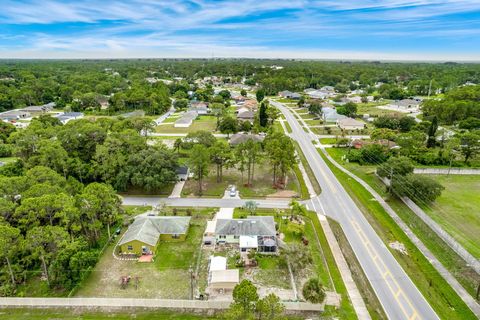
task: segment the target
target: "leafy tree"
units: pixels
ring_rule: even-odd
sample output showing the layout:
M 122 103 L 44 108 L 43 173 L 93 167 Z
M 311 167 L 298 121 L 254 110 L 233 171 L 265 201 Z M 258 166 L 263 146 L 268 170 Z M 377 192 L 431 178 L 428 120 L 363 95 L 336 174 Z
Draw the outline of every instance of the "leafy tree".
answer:
M 303 297 L 308 301 L 312 303 L 321 303 L 325 300 L 326 294 L 325 295 L 325 290 L 321 282 L 318 278 L 310 278 L 304 285 L 302 291 Z
M 233 304 L 240 306 L 243 316 L 245 317 L 252 314 L 255 309 L 255 306 L 259 298 L 257 291 L 257 289 L 251 281 L 244 279 L 240 283 L 236 285 L 233 291 Z
M 462 129 L 472 130 L 476 129 L 480 129 L 480 118 L 468 117 L 468 118 L 459 122 L 459 128 Z
M 203 193 L 203 185 L 202 187 L 204 177 L 208 176 L 208 168 L 210 161 L 210 156 L 209 151 L 205 145 L 198 144 L 193 146 L 188 162 L 189 166 L 192 170 L 198 182 L 198 194 L 201 196 Z
M 358 108 L 356 104 L 352 102 L 347 102 L 347 103 L 340 107 L 337 107 L 337 112 L 348 117 L 353 117 L 356 115 L 357 111 Z
M 265 97 L 265 93 L 264 89 L 258 89 L 256 93 L 256 98 L 259 103 L 263 101 Z
M 259 125 L 264 128 L 266 127 L 268 123 L 267 104 L 264 102 L 263 101 L 260 105 L 259 112 Z
M 247 91 L 245 89 L 241 89 L 240 94 L 241 96 L 246 97 L 247 95 Z
M 217 94 L 220 96 L 225 100 L 229 100 L 231 98 L 231 94 L 229 90 L 222 90 Z
M 187 108 L 188 106 L 188 100 L 186 99 L 181 98 L 176 100 L 175 101 L 173 105 L 177 110 L 183 110 Z
M 238 132 L 239 126 L 238 120 L 230 116 L 226 116 L 220 121 L 219 128 L 220 132 L 227 134 L 228 137 L 230 134 Z
M 442 191 L 444 188 L 443 186 L 431 178 L 419 175 L 410 174 L 403 177 L 398 177 L 395 179 L 393 179 L 391 186 L 394 193 L 401 197 L 406 196 L 417 202 L 424 203 L 430 203 L 440 196 Z
M 194 143 L 195 144 L 200 144 L 208 148 L 212 146 L 213 146 L 217 139 L 214 137 L 212 133 L 207 131 L 200 130 L 198 131 L 187 134 L 187 135 L 183 141 L 183 148 L 186 149 L 191 149 Z
M 68 239 L 68 235 L 61 227 L 55 226 L 41 226 L 39 227 L 35 227 L 27 231 L 25 239 L 27 248 L 31 253 L 33 258 L 40 260 L 44 276 L 50 286 L 50 279 L 48 270 L 50 264 L 55 258 L 59 250 L 61 250 L 66 244 Z
M 174 151 L 178 151 L 176 152 L 179 153 L 181 148 L 182 148 L 183 142 L 182 138 L 178 138 L 174 141 L 173 148 L 174 146 Z
M 2 121 L 0 121 L 0 142 L 6 142 L 12 133 L 16 131 L 15 126 L 9 123 Z
M 401 132 L 409 132 L 416 124 L 416 122 L 414 118 L 409 116 L 403 116 L 402 118 L 401 116 L 398 122 L 398 127 Z
M 260 162 L 261 158 L 261 144 L 250 139 L 238 145 L 236 154 L 240 162 L 241 167 L 240 171 L 242 171 L 242 181 L 243 179 L 243 165 L 246 164 L 247 174 L 247 185 L 251 187 L 254 176 L 255 168 L 255 164 Z
M 414 167 L 412 162 L 409 157 L 401 156 L 399 157 L 393 157 L 389 158 L 386 162 L 382 163 L 377 169 L 377 174 L 382 177 L 386 177 L 392 180 L 392 176 L 399 176 L 397 175 L 404 176 L 413 173 Z
M 283 185 L 284 183 L 287 172 L 292 169 L 296 162 L 295 152 L 295 148 L 290 138 L 282 133 L 274 133 L 268 135 L 264 142 L 265 147 L 266 155 L 273 168 L 273 184 L 276 185 L 277 183 L 277 174 L 279 170 L 280 181 Z
M 272 293 L 263 298 L 259 300 L 256 304 L 256 314 L 258 320 L 275 320 L 280 319 L 285 311 L 285 306 L 281 302 L 278 296 Z
M 436 137 L 435 137 L 438 127 L 438 122 L 437 117 L 433 117 L 432 121 L 427 133 L 428 135 L 427 142 L 427 146 L 428 148 L 432 148 L 435 147 L 436 143 Z
M 375 129 L 371 132 L 370 137 L 373 140 L 381 140 L 383 139 L 392 141 L 396 139 L 397 133 L 396 131 L 388 128 L 377 128 L 379 129 Z
M 468 164 L 469 159 L 470 159 L 480 152 L 480 135 L 470 132 L 466 132 L 468 133 L 459 134 L 458 137 L 460 144 L 459 149 L 460 153 L 464 156 L 464 163 Z
M 216 165 L 217 177 L 217 182 L 221 182 L 223 177 L 223 169 L 225 166 L 229 166 L 233 164 L 233 153 L 230 146 L 226 141 L 222 140 L 217 140 L 213 146 L 209 148 L 209 152 L 212 162 Z
M 22 237 L 19 230 L 7 224 L 0 224 L 0 260 L 4 260 L 7 266 L 8 271 L 13 288 L 16 286 L 16 281 L 14 273 L 12 267 L 12 262 L 11 260 L 14 253 L 18 248 L 19 245 L 22 240 Z

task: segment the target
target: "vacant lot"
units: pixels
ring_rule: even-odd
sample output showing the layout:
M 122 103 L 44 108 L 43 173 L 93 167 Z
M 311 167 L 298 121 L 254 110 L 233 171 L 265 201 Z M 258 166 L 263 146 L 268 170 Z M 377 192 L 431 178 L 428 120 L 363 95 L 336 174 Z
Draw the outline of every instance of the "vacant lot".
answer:
M 255 165 L 255 172 L 253 181 L 250 187 L 246 186 L 247 180 L 247 172 L 244 172 L 243 177 L 241 172 L 234 168 L 224 170 L 223 175 L 223 179 L 220 183 L 216 181 L 216 175 L 215 166 L 211 166 L 208 177 L 205 178 L 203 182 L 203 196 L 210 197 L 216 197 L 223 196 L 225 191 L 229 185 L 236 185 L 240 193 L 240 196 L 244 198 L 259 198 L 274 194 L 279 191 L 284 191 L 273 188 L 272 178 L 273 178 L 270 166 L 266 164 Z M 296 194 L 300 194 L 300 185 L 293 171 L 288 174 L 287 183 L 285 190 L 289 190 Z M 197 194 L 198 188 L 198 181 L 191 179 L 186 182 L 182 194 L 185 196 L 192 196 Z
M 452 175 L 440 175 L 434 176 L 428 175 L 433 178 L 444 186 L 445 188 L 441 195 L 434 204 L 423 208 L 427 213 L 459 242 L 471 253 L 476 257 L 480 258 L 480 176 Z
M 201 242 L 201 238 L 206 224 L 207 215 L 193 215 L 186 241 L 182 242 L 160 242 L 157 248 L 157 252 L 154 263 L 139 263 L 135 261 L 120 261 L 113 257 L 114 244 L 110 246 L 105 252 L 101 259 L 89 277 L 78 290 L 76 296 L 83 297 L 116 297 L 151 298 L 189 299 L 191 295 L 191 270 L 194 269 Z M 131 276 L 132 280 L 126 289 L 121 289 L 119 283 L 121 276 Z M 135 280 L 138 276 L 139 282 L 138 287 L 135 286 Z
M 155 132 L 160 133 L 188 133 L 203 130 L 211 132 L 215 131 L 216 127 L 216 118 L 213 116 L 209 116 L 203 115 L 194 120 L 191 126 L 187 128 L 174 128 L 174 121 L 175 119 L 171 119 L 163 124 L 159 125 L 155 128 Z

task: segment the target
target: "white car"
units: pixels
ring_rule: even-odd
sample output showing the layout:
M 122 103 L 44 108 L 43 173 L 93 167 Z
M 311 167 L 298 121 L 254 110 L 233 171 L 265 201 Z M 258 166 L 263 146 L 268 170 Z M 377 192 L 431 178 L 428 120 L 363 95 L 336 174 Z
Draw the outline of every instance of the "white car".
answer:
M 235 186 L 232 186 L 230 189 L 230 193 L 229 193 L 231 197 L 233 197 L 237 196 L 237 191 Z

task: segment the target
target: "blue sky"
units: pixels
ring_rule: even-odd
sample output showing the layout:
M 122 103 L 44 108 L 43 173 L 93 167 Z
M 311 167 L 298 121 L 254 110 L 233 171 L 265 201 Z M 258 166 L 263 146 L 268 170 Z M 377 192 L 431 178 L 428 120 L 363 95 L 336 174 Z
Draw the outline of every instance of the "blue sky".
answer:
M 136 58 L 159 57 L 213 57 L 349 59 L 422 60 L 480 60 L 480 0 L 363 0 L 324 0 L 310 1 L 250 0 L 220 1 L 202 0 L 182 1 L 178 0 L 96 1 L 64 1 L 42 0 L 19 1 L 0 0 L 0 58 Z

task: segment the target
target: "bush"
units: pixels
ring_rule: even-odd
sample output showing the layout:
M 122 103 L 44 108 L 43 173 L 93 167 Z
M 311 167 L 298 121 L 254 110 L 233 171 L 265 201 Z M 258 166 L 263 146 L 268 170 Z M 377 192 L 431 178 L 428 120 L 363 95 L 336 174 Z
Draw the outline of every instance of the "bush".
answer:
M 323 286 L 318 278 L 311 278 L 305 283 L 303 287 L 302 292 L 304 299 L 312 303 L 322 303 L 325 299 L 326 294 Z
M 430 203 L 440 196 L 442 191 L 445 190 L 443 186 L 431 178 L 419 175 L 410 174 L 404 177 L 394 177 L 392 184 L 392 188 L 394 192 L 399 196 L 405 196 L 410 198 L 414 201 L 421 204 Z
M 0 157 L 11 157 L 13 149 L 11 145 L 7 144 L 0 143 Z

